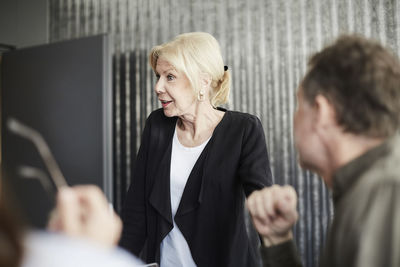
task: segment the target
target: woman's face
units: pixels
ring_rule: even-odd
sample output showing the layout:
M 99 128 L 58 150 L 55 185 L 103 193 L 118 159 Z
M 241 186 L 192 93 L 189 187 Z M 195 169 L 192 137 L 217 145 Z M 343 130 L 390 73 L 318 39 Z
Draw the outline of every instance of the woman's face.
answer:
M 168 117 L 178 116 L 182 116 L 191 113 L 194 109 L 196 101 L 196 97 L 189 80 L 183 73 L 179 72 L 167 61 L 161 58 L 157 59 L 156 72 L 157 81 L 154 88 L 158 98 L 164 110 L 164 114 Z

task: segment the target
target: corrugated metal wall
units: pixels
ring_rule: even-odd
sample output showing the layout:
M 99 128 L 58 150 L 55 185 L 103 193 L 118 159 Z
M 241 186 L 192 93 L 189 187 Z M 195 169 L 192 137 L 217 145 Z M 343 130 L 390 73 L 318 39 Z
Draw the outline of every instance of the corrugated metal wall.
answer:
M 220 42 L 225 62 L 232 72 L 233 84 L 229 108 L 258 115 L 263 124 L 271 158 L 272 168 L 276 183 L 293 185 L 298 191 L 300 220 L 295 229 L 296 240 L 306 266 L 316 266 L 321 244 L 324 242 L 325 230 L 333 214 L 328 192 L 323 184 L 316 176 L 301 170 L 297 164 L 293 141 L 292 115 L 295 108 L 295 89 L 306 70 L 307 57 L 341 34 L 355 32 L 378 39 L 400 54 L 400 2 L 396 0 L 200 0 L 49 0 L 50 20 L 50 38 L 52 42 L 102 33 L 112 33 L 115 45 L 114 68 L 115 136 L 115 203 L 118 210 L 131 179 L 130 169 L 140 142 L 140 136 L 146 116 L 159 106 L 153 93 L 154 77 L 147 62 L 147 54 L 151 47 L 166 41 L 180 33 L 192 31 L 205 31 L 214 35 Z

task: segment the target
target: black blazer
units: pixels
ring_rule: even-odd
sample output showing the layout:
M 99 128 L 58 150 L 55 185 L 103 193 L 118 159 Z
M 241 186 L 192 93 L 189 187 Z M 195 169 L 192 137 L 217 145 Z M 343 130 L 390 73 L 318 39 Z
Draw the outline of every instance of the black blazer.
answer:
M 244 197 L 249 195 L 252 191 L 271 185 L 272 179 L 264 134 L 261 123 L 257 117 L 243 113 L 225 110 L 225 115 L 215 129 L 211 138 L 196 162 L 188 179 L 175 218 L 175 222 L 187 241 L 195 263 L 199 266 L 253 266 L 260 260 L 256 258 L 258 248 L 253 247 L 248 238 L 244 218 Z M 133 174 L 133 178 L 122 210 L 123 230 L 120 245 L 137 255 L 141 254 L 146 262 L 160 261 L 160 243 L 173 227 L 170 201 L 170 167 L 172 143 L 177 117 L 165 117 L 162 108 L 151 113 L 146 122 Z

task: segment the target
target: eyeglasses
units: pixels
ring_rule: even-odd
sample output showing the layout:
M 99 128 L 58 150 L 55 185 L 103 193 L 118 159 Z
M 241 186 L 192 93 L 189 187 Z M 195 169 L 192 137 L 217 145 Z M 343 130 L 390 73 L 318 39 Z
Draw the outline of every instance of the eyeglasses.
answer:
M 50 181 L 54 183 L 58 191 L 58 189 L 64 186 L 68 186 L 67 182 L 60 169 L 46 142 L 42 136 L 39 132 L 22 123 L 14 118 L 9 118 L 7 121 L 7 128 L 13 133 L 25 139 L 30 140 L 38 151 L 40 156 L 44 163 L 50 175 L 50 178 L 41 170 L 37 168 L 23 165 L 18 168 L 18 172 L 22 177 L 27 178 L 31 178 L 38 179 L 46 191 L 52 196 L 52 189 Z

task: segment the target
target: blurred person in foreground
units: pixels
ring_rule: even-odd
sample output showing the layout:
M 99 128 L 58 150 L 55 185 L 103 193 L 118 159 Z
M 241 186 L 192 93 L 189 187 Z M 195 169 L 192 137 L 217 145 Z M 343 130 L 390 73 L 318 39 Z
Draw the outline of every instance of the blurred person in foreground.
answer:
M 61 188 L 57 196 L 55 215 L 51 217 L 49 224 L 49 231 L 40 231 L 31 229 L 23 224 L 20 217 L 16 215 L 8 194 L 5 197 L 3 189 L 0 204 L 0 267 L 47 267 L 94 266 L 98 267 L 103 266 L 127 267 L 134 266 L 144 266 L 141 262 L 126 252 L 115 247 L 120 237 L 122 224 L 119 218 L 110 208 L 104 195 L 97 186 L 74 186 Z
M 333 191 L 334 217 L 320 261 L 320 266 L 351 267 L 400 266 L 400 139 L 399 135 L 400 109 L 400 65 L 397 59 L 378 43 L 355 36 L 343 36 L 334 43 L 312 57 L 309 63 L 309 70 L 299 87 L 297 95 L 298 105 L 294 117 L 294 138 L 301 166 L 320 175 L 327 185 Z M 291 228 L 297 220 L 298 215 L 296 209 L 297 198 L 294 189 L 289 186 L 275 186 L 252 193 L 247 203 L 256 228 L 263 238 L 264 246 L 261 250 L 265 266 L 302 266 L 294 245 Z
M 137 157 L 131 185 L 125 201 L 122 216 L 124 226 L 120 244 L 135 254 L 140 255 L 148 262 L 160 262 L 161 267 L 222 266 L 257 266 L 260 260 L 257 256 L 258 248 L 251 240 L 246 230 L 244 213 L 245 207 L 244 199 L 255 190 L 271 185 L 272 179 L 264 133 L 260 120 L 254 115 L 223 109 L 218 106 L 227 102 L 230 89 L 230 71 L 224 65 L 219 45 L 216 39 L 208 33 L 194 32 L 179 35 L 171 41 L 153 48 L 150 53 L 150 64 L 157 78 L 154 89 L 162 108 L 152 112 L 146 122 L 139 151 Z

